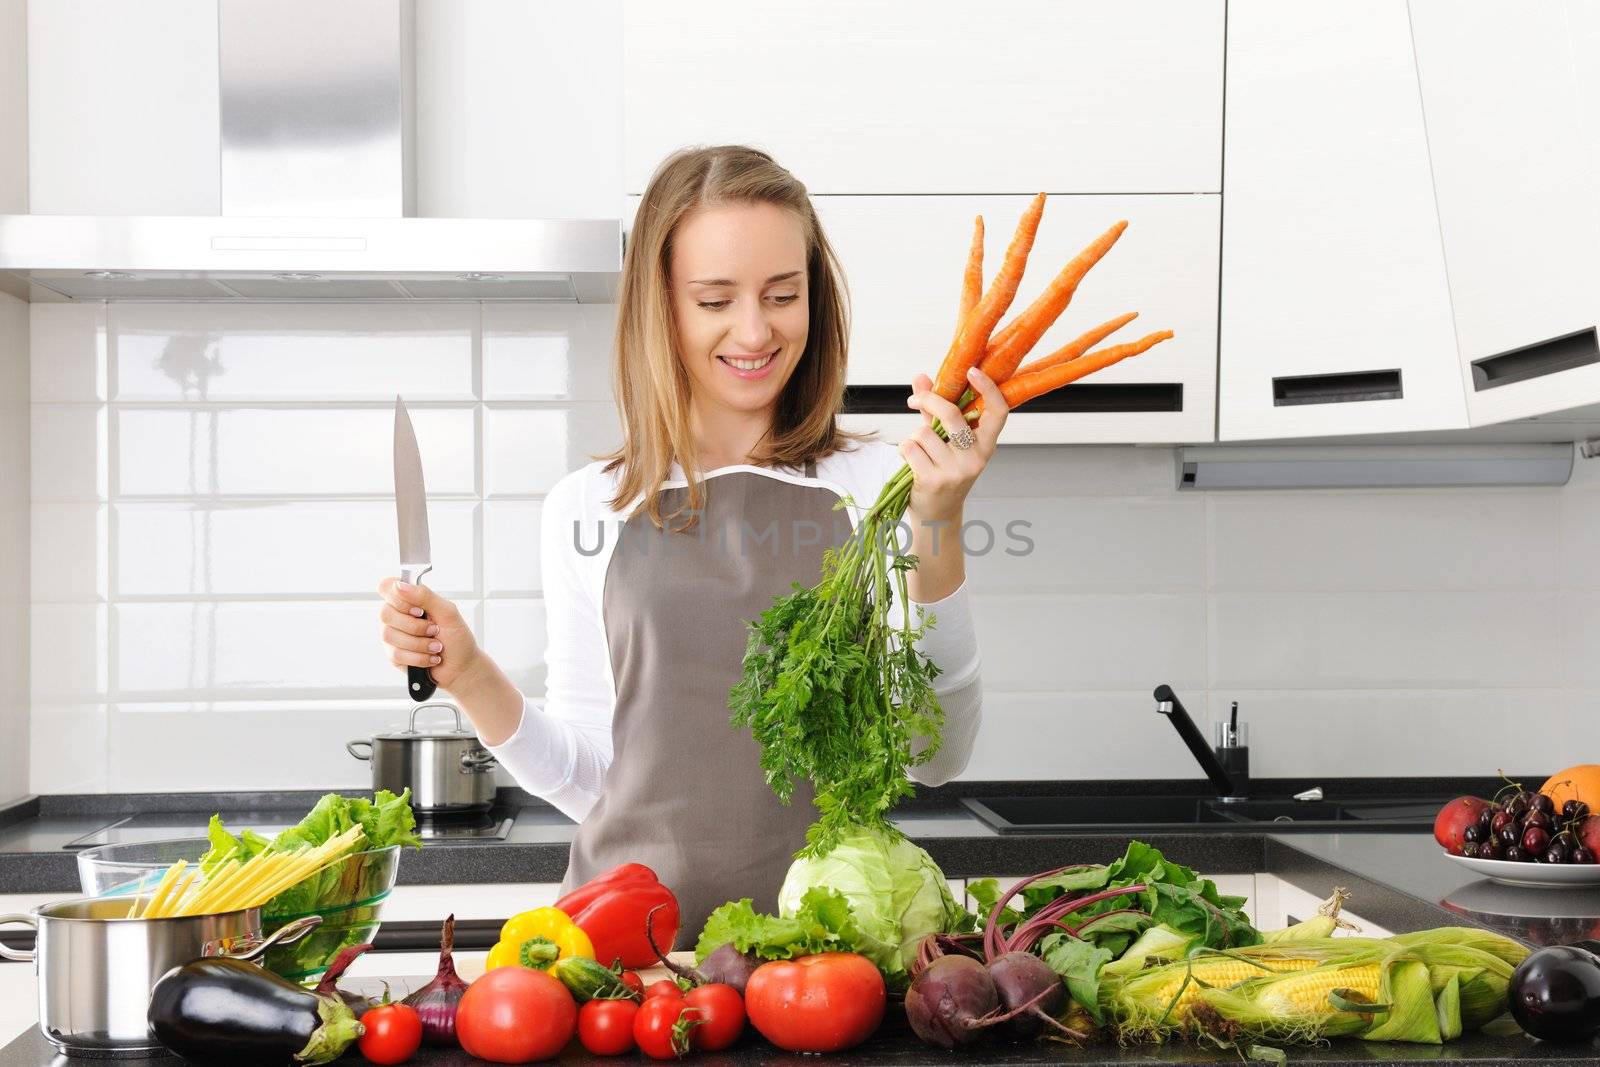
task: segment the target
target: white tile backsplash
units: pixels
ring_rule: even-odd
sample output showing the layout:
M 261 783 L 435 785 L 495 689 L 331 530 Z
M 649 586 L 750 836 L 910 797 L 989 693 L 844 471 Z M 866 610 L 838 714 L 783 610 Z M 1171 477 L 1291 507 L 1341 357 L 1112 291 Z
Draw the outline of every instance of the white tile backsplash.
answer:
M 410 402 L 438 400 L 473 401 L 473 348 L 479 318 L 475 304 L 393 304 L 379 318 L 361 304 L 244 304 L 122 303 L 110 305 L 110 326 L 115 342 L 116 399 L 124 401 L 275 401 L 390 400 L 398 392 Z
M 118 491 L 124 498 L 155 495 L 172 497 L 278 495 L 301 497 L 393 494 L 392 428 L 394 420 L 392 398 L 386 405 L 362 408 L 137 407 L 120 409 L 116 415 Z M 424 478 L 430 494 L 471 494 L 475 492 L 476 411 L 469 407 L 409 409 L 423 459 Z
M 568 472 L 589 463 L 591 456 L 615 446 L 619 431 L 615 408 L 609 403 L 536 408 L 490 407 L 485 410 L 484 442 L 485 492 L 490 496 L 546 493 Z
M 1069 594 L 987 595 L 980 589 L 973 600 L 986 691 L 1059 692 L 1068 678 L 1073 691 L 1152 689 L 1162 681 L 1179 688 L 1196 688 L 1205 685 L 1205 599 L 1201 594 L 1087 595 Z
M 515 303 L 486 303 L 482 305 L 483 398 L 490 401 L 557 400 L 610 404 L 614 312 L 611 306 L 582 304 L 537 306 Z
M 179 503 L 129 503 L 116 505 L 117 588 L 119 597 L 224 596 L 364 596 L 375 593 L 379 580 L 393 573 L 397 550 L 395 508 L 391 501 L 233 501 L 214 505 Z M 478 503 L 449 499 L 429 502 L 430 537 L 435 568 L 425 581 L 452 598 L 474 595 L 476 554 L 475 517 Z
M 106 600 L 109 590 L 109 534 L 107 526 L 109 508 L 105 504 L 90 502 L 35 500 L 31 506 L 31 586 L 33 603 L 91 603 Z
M 533 696 L 543 693 L 546 626 L 538 557 L 542 497 L 560 477 L 619 440 L 610 382 L 611 307 L 519 304 L 31 305 L 30 738 L 25 749 L 33 791 L 362 787 L 370 773 L 341 743 L 399 723 L 411 708 L 379 642 L 375 583 L 395 566 L 391 462 L 392 396 L 406 395 L 423 452 L 436 569 L 428 580 L 465 610 L 483 647 Z M 1149 695 L 1158 682 L 1173 684 L 1197 718 L 1223 714 L 1234 699 L 1250 726 L 1256 775 L 1492 774 L 1495 767 L 1546 768 L 1593 747 L 1600 702 L 1600 614 L 1590 609 L 1600 576 L 1600 461 L 1582 461 L 1565 489 L 1177 494 L 1172 448 L 1004 446 L 968 501 L 968 564 L 984 663 L 985 719 L 966 778 L 1186 777 L 1199 773 Z
M 31 459 L 31 496 L 35 501 L 104 501 L 108 498 L 107 459 L 107 409 L 93 404 L 33 403 L 31 407 L 30 453 Z
M 542 587 L 540 568 L 540 530 L 542 502 L 534 500 L 489 500 L 483 505 L 484 567 L 485 593 L 490 596 L 527 595 L 539 592 Z
M 29 394 L 32 404 L 103 401 L 107 398 L 107 305 L 100 303 L 35 303 L 28 306 L 31 336 L 29 340 L 30 370 Z
M 1430 592 L 1336 593 L 1297 592 L 1264 594 L 1216 594 L 1212 597 L 1210 678 L 1212 686 L 1266 688 L 1383 688 L 1542 687 L 1564 684 L 1555 593 L 1434 593 Z
M 1212 589 L 1220 591 L 1347 590 L 1552 590 L 1557 584 L 1561 497 L 1546 489 L 1365 493 L 1207 493 L 1211 514 Z

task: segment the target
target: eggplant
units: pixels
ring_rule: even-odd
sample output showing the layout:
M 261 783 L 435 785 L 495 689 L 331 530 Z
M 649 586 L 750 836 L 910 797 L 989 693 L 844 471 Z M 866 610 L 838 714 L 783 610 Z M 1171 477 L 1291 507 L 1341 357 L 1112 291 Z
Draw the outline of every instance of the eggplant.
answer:
M 1600 957 L 1578 946 L 1552 946 L 1535 951 L 1520 964 L 1511 977 L 1509 989 L 1511 1011 L 1517 1022 L 1527 1033 L 1546 1041 L 1582 1041 L 1600 1035 Z
M 147 1017 L 153 1035 L 172 1052 L 197 1063 L 321 1065 L 338 1058 L 365 1030 L 349 1007 L 336 996 L 318 995 L 246 961 L 225 957 L 204 957 L 168 970 L 153 988 Z

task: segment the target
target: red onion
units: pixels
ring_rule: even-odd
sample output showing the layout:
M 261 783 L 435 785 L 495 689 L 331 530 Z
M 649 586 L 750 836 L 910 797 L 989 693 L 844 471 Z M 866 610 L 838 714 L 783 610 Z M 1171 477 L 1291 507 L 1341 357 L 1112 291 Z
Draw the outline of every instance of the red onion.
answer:
M 458 1005 L 467 987 L 454 968 L 452 954 L 454 918 L 452 913 L 443 923 L 438 970 L 435 977 L 401 1001 L 416 1010 L 422 1022 L 424 1043 L 432 1045 L 457 1045 L 455 1024 Z

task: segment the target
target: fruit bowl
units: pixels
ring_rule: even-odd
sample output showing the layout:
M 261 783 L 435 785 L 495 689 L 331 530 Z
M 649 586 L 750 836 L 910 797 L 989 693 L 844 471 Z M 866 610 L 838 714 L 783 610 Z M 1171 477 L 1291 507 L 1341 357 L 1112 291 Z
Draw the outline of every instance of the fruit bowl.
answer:
M 1510 885 L 1549 888 L 1560 888 L 1576 886 L 1600 886 L 1600 863 L 1567 863 L 1557 864 L 1485 859 L 1443 852 L 1447 858 L 1492 881 Z

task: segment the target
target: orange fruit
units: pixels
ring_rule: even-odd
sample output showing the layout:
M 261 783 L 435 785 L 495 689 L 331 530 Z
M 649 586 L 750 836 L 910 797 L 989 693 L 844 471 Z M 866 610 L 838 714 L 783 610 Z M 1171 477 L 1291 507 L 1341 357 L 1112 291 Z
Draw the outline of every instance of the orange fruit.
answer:
M 1558 813 L 1566 801 L 1573 799 L 1581 800 L 1593 809 L 1600 809 L 1600 764 L 1584 764 L 1569 768 L 1552 775 L 1541 788 L 1540 792 L 1550 797 Z

